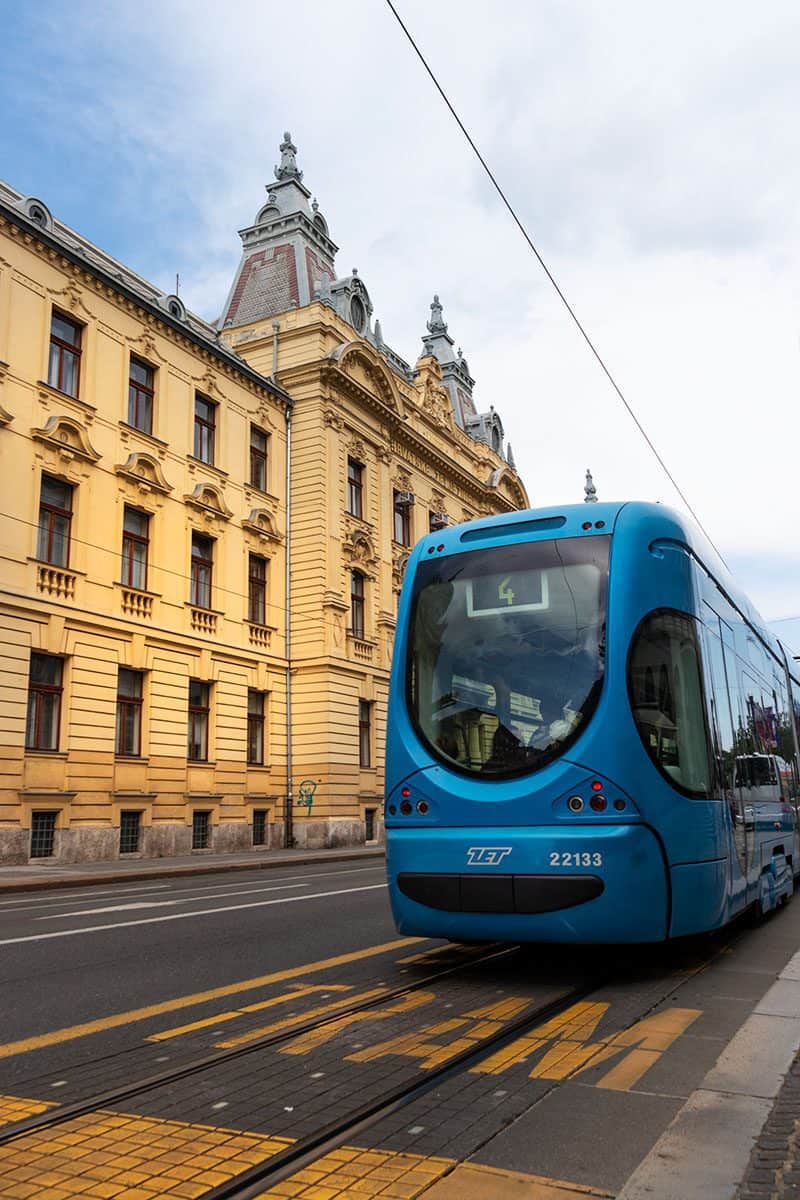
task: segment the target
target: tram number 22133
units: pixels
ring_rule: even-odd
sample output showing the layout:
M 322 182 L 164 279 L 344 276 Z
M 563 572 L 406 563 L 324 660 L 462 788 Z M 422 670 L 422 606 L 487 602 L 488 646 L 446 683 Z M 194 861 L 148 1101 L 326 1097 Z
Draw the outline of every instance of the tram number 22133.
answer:
M 603 855 L 599 852 L 560 852 L 554 851 L 549 853 L 549 866 L 593 866 L 598 867 L 603 865 Z

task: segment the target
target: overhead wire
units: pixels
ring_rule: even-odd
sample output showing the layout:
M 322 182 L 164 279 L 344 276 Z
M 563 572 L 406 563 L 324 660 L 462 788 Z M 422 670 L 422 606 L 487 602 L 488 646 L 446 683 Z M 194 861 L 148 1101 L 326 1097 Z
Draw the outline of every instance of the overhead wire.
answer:
M 192 579 L 191 575 L 156 562 L 148 557 L 147 564 L 148 574 L 161 572 L 166 575 L 175 577 L 185 582 L 191 583 Z M 121 559 L 121 547 L 114 548 L 86 540 L 70 534 L 69 539 L 70 544 L 80 545 Z M 249 601 L 249 594 L 227 586 L 216 579 L 220 572 L 215 570 L 212 585 L 212 591 L 217 594 L 224 593 L 229 596 Z M 317 626 L 321 623 L 317 614 L 292 608 L 289 613 L 300 620 L 313 621 Z M 39 523 L 6 512 L 3 519 L 27 526 L 38 531 Z M 265 596 L 265 608 L 277 610 L 278 617 L 282 617 L 286 610 L 284 604 L 267 601 Z M 40 565 L 58 570 L 73 571 L 75 568 L 46 563 L 42 561 Z M 329 617 L 322 617 L 322 623 L 336 632 L 337 626 Z M 128 586 L 121 581 L 113 581 L 124 587 Z M 276 625 L 267 627 L 273 629 L 277 627 L 277 618 Z M 140 589 L 131 588 L 135 591 Z
M 420 48 L 391 0 L 385 1 L 435 87 L 491 182 L 502 202 L 515 223 L 606 377 L 678 495 L 718 555 L 722 556 L 699 517 L 640 421 L 546 263 L 487 162 L 443 88 Z

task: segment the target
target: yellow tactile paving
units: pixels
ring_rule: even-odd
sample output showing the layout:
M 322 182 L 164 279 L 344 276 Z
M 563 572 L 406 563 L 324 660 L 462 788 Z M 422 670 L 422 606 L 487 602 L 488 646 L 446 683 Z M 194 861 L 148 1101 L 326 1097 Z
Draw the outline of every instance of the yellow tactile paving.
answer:
M 454 1167 L 456 1161 L 446 1158 L 427 1158 L 415 1154 L 344 1147 L 330 1153 L 311 1166 L 261 1194 L 258 1200 L 363 1200 L 373 1196 L 384 1200 L 413 1200 Z
M 43 1112 L 54 1106 L 49 1103 L 37 1100 L 5 1096 L 0 1095 L 0 1126 L 12 1124 Z
M 600 1191 L 584 1185 L 469 1163 L 457 1165 L 444 1179 L 435 1183 L 425 1194 L 425 1200 L 515 1200 L 611 1200 L 611 1193 Z
M 20 1138 L 0 1149 L 0 1199 L 5 1200 L 199 1200 L 209 1189 L 266 1160 L 293 1143 L 291 1139 L 262 1136 L 219 1127 L 155 1119 L 112 1112 L 98 1112 Z M 421 1195 L 462 1200 L 507 1195 L 498 1186 L 499 1177 L 515 1180 L 515 1186 L 549 1183 L 533 1177 L 479 1167 L 462 1167 L 452 1158 L 428 1157 L 407 1153 L 342 1146 L 261 1194 L 258 1200 L 356 1200 L 412 1200 Z M 580 1200 L 603 1195 L 586 1188 L 549 1180 L 560 1191 L 532 1190 L 524 1193 L 525 1200 L 566 1200 L 580 1193 Z M 6 1120 L 18 1120 L 53 1106 L 37 1101 L 0 1096 L 0 1115 Z M 453 1192 L 451 1182 L 467 1169 L 460 1190 Z
M 267 1137 L 220 1128 L 101 1111 L 80 1117 L 53 1128 L 24 1136 L 0 1148 L 0 1197 L 7 1200 L 195 1200 L 214 1186 L 271 1157 L 292 1143 L 288 1139 Z

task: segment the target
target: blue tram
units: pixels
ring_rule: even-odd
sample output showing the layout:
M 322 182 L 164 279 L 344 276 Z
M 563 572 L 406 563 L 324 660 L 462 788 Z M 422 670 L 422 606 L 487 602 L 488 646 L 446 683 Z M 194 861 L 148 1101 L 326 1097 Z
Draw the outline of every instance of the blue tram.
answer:
M 433 533 L 419 541 L 410 558 L 400 604 L 390 692 L 385 819 L 390 897 L 400 932 L 453 939 L 593 943 L 651 942 L 715 929 L 751 905 L 765 912 L 790 898 L 800 863 L 800 671 L 736 586 L 716 553 L 691 521 L 659 505 L 633 502 L 526 511 L 484 519 Z

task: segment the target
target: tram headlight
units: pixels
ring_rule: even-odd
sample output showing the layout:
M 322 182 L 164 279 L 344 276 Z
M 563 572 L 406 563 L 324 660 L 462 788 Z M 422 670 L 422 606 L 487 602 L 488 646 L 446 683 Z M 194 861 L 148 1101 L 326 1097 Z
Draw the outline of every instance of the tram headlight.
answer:
M 578 795 L 574 795 L 569 797 L 567 804 L 570 811 L 577 813 L 582 811 L 584 806 L 584 802 L 582 797 Z

